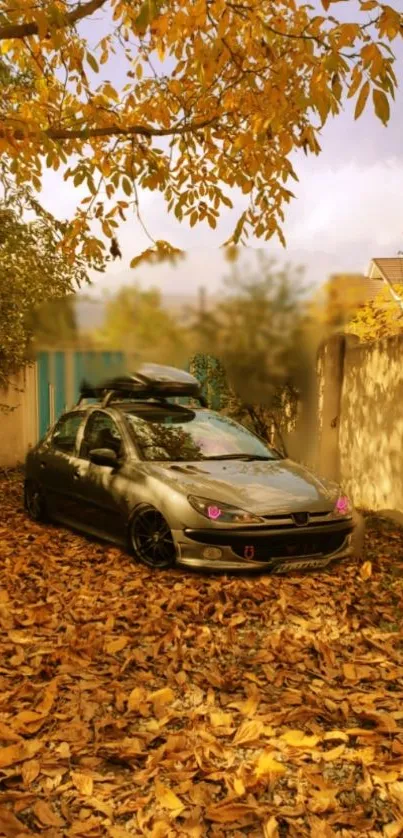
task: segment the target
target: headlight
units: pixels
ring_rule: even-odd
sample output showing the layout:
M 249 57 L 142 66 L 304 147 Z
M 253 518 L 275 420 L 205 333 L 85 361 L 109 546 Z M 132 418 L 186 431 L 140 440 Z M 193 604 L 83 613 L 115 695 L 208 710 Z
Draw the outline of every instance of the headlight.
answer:
M 220 523 L 225 523 L 252 524 L 263 523 L 263 519 L 248 512 L 224 503 L 194 496 L 188 496 L 188 500 L 191 506 L 199 513 L 211 521 L 216 521 Z
M 333 512 L 333 516 L 340 518 L 351 518 L 352 516 L 353 508 L 350 500 L 346 495 L 340 494 L 335 504 Z

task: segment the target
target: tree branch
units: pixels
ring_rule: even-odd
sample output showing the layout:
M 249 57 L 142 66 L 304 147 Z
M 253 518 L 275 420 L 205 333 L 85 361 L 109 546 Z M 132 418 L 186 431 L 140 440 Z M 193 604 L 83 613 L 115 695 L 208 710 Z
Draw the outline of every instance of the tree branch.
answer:
M 73 25 L 80 20 L 91 15 L 105 4 L 106 0 L 91 0 L 83 5 L 79 5 L 72 11 L 62 16 L 61 20 L 53 28 L 58 29 L 62 29 Z M 0 26 L 0 40 L 22 39 L 26 37 L 39 34 L 39 28 L 37 22 L 33 21 L 25 23 L 11 24 Z
M 44 135 L 50 139 L 56 141 L 85 140 L 96 138 L 119 136 L 131 136 L 158 137 L 180 135 L 192 132 L 196 132 L 206 127 L 213 125 L 217 120 L 217 116 L 198 123 L 182 124 L 177 124 L 169 128 L 155 128 L 145 125 L 121 126 L 113 125 L 109 126 L 84 129 L 73 129 L 51 128 L 44 131 Z M 15 140 L 26 140 L 32 138 L 37 137 L 40 132 L 36 133 L 32 132 L 25 132 L 21 129 L 7 130 L 3 128 L 0 129 L 0 138 L 3 139 L 9 137 Z

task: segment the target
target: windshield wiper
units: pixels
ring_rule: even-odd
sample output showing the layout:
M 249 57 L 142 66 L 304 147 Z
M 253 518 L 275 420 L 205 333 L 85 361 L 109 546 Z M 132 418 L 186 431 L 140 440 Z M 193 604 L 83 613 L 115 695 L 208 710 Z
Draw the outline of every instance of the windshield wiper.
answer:
M 203 457 L 203 460 L 233 460 L 256 461 L 267 461 L 275 459 L 269 456 L 249 454 L 243 453 L 233 454 L 216 455 L 208 457 Z

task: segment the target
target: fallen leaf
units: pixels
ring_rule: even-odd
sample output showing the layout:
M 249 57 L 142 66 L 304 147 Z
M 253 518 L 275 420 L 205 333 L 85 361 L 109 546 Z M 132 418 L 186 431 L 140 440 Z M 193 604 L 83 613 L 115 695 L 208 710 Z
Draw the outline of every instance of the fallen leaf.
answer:
M 309 805 L 309 810 L 317 814 L 324 814 L 325 812 L 332 811 L 336 808 L 337 802 L 337 790 L 317 790 L 313 789 L 310 794 Z
M 281 775 L 286 773 L 285 767 L 275 759 L 272 752 L 267 752 L 260 755 L 256 765 L 254 773 L 257 778 L 266 777 L 275 774 Z
M 176 794 L 170 789 L 158 781 L 155 782 L 155 791 L 157 800 L 163 807 L 175 812 L 178 814 L 184 810 L 185 806 Z
M 305 734 L 303 731 L 297 730 L 289 730 L 279 738 L 289 745 L 295 748 L 308 749 L 314 748 L 320 740 L 319 736 Z
M 1 830 L 0 835 L 5 836 L 5 838 L 18 838 L 23 835 L 33 835 L 32 831 L 13 814 L 9 809 L 4 806 L 0 805 L 0 828 Z
M 31 758 L 40 751 L 42 747 L 42 743 L 37 740 L 29 740 L 27 741 L 23 741 L 0 749 L 0 768 L 4 768 L 13 765 Z
M 39 761 L 35 760 L 29 760 L 23 763 L 22 770 L 22 777 L 25 785 L 29 785 L 31 783 L 36 779 L 40 772 L 40 765 Z
M 17 742 L 21 741 L 21 736 L 14 731 L 10 726 L 1 721 L 0 722 L 0 741 L 7 742 Z
M 342 744 L 328 751 L 324 751 L 321 755 L 323 760 L 327 762 L 335 761 L 344 753 L 346 746 L 345 744 Z
M 243 782 L 241 778 L 236 777 L 233 785 L 235 794 L 238 796 L 243 796 L 245 793 L 245 787 Z
M 93 792 L 93 782 L 92 777 L 86 774 L 78 772 L 73 772 L 71 776 L 72 781 L 75 787 L 80 793 L 85 796 L 91 796 Z
M 209 807 L 206 811 L 205 816 L 207 820 L 219 823 L 233 823 L 247 817 L 256 812 L 256 807 L 247 804 L 237 803 L 231 801 Z
M 384 826 L 383 831 L 384 838 L 401 838 L 403 831 L 403 817 L 402 819 L 396 820 Z
M 264 725 L 262 721 L 254 719 L 255 720 L 247 720 L 242 723 L 236 732 L 233 739 L 233 744 L 238 745 L 256 742 L 262 734 L 264 730 Z
M 263 838 L 279 838 L 279 830 L 277 818 L 273 816 L 263 824 Z
M 232 722 L 232 718 L 231 714 L 220 711 L 214 711 L 210 713 L 210 720 L 213 727 L 226 727 L 230 726 Z
M 330 741 L 334 740 L 347 743 L 349 742 L 349 737 L 347 733 L 343 731 L 336 730 L 332 731 L 329 731 L 325 733 L 323 737 L 323 741 Z
M 52 827 L 52 826 L 59 827 L 63 826 L 63 821 L 60 817 L 49 805 L 46 801 L 42 800 L 38 800 L 34 805 L 32 810 L 35 815 L 38 819 L 42 825 Z
M 370 561 L 366 561 L 362 566 L 360 570 L 360 575 L 361 579 L 365 581 L 369 579 L 371 577 L 372 573 L 372 565 Z
M 131 692 L 128 698 L 127 707 L 129 711 L 134 712 L 138 712 L 144 705 L 146 700 L 147 694 L 145 689 L 140 687 L 135 687 Z
M 129 644 L 130 638 L 126 636 L 121 636 L 111 640 L 105 645 L 105 649 L 108 654 L 113 655 L 121 651 Z

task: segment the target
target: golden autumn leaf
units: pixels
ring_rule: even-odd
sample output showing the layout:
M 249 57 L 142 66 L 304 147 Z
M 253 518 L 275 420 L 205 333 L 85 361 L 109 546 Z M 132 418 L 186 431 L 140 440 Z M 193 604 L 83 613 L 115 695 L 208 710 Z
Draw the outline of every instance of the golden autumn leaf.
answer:
M 344 731 L 334 730 L 332 731 L 327 731 L 323 737 L 323 741 L 329 741 L 336 740 L 336 741 L 348 743 L 349 739 L 348 733 Z
M 127 706 L 128 710 L 134 712 L 138 712 L 142 706 L 143 707 L 146 702 L 147 697 L 147 693 L 145 689 L 141 687 L 135 687 L 131 692 L 128 698 Z
M 271 775 L 281 775 L 286 773 L 286 767 L 277 760 L 272 752 L 263 752 L 258 759 L 254 769 L 255 776 L 259 779 L 263 777 L 268 777 Z
M 235 777 L 233 785 L 234 791 L 237 796 L 242 796 L 244 795 L 246 790 L 243 782 L 241 778 L 237 777 Z
M 295 748 L 299 748 L 308 750 L 314 748 L 320 740 L 320 737 L 315 735 L 308 735 L 299 730 L 290 730 L 281 735 L 280 739 L 290 746 Z
M 29 835 L 33 836 L 35 833 L 10 811 L 7 807 L 0 804 L 0 828 L 4 837 L 7 838 L 19 838 L 26 835 L 29 836 Z
M 324 751 L 321 755 L 323 760 L 327 762 L 331 762 L 337 760 L 345 752 L 346 746 L 344 743 L 328 751 Z
M 165 687 L 153 693 L 149 696 L 150 700 L 154 703 L 157 703 L 161 705 L 171 704 L 175 699 L 175 694 L 171 688 Z
M 25 761 L 22 767 L 22 777 L 25 785 L 29 785 L 36 779 L 40 772 L 40 764 L 38 760 L 33 760 Z
M 385 92 L 381 90 L 375 88 L 373 91 L 373 97 L 375 112 L 384 125 L 387 125 L 390 117 L 390 107 L 388 98 Z
M 130 638 L 126 636 L 121 636 L 108 641 L 105 645 L 105 649 L 107 653 L 113 655 L 123 650 L 127 646 L 130 641 Z
M 0 768 L 4 768 L 32 758 L 42 749 L 42 742 L 35 740 L 27 740 L 0 749 Z
M 403 818 L 399 818 L 399 819 L 389 823 L 383 827 L 383 833 L 384 838 L 401 838 L 403 831 Z
M 337 797 L 338 789 L 324 789 L 318 790 L 314 789 L 311 794 L 308 806 L 309 810 L 317 814 L 323 814 L 326 812 L 334 811 L 337 805 Z
M 368 99 L 370 91 L 370 84 L 367 80 L 362 86 L 357 101 L 355 111 L 355 119 L 358 119 L 362 113 L 364 109 Z
M 263 722 L 260 720 L 255 719 L 244 721 L 237 730 L 234 736 L 233 741 L 234 745 L 240 745 L 255 742 L 263 735 L 265 728 Z
M 361 578 L 365 581 L 371 577 L 372 573 L 372 565 L 370 561 L 366 561 L 362 566 L 360 569 L 360 574 Z
M 72 781 L 75 787 L 82 795 L 87 796 L 91 796 L 93 793 L 93 780 L 91 776 L 80 772 L 72 772 L 71 777 Z
M 263 825 L 263 838 L 279 838 L 279 828 L 277 819 L 275 816 L 271 816 Z
M 38 800 L 34 805 L 32 810 L 34 814 L 43 826 L 54 827 L 59 827 L 63 826 L 63 820 L 47 802 L 43 800 Z
M 231 714 L 220 711 L 214 711 L 210 713 L 210 722 L 213 727 L 226 727 L 232 724 L 232 718 Z
M 184 810 L 185 806 L 177 795 L 170 789 L 162 784 L 158 780 L 155 784 L 155 790 L 156 798 L 163 807 L 178 814 L 180 814 Z
M 256 807 L 246 804 L 245 804 L 230 801 L 208 807 L 206 811 L 206 816 L 207 820 L 218 823 L 231 823 L 239 821 L 246 817 L 248 817 L 256 811 Z
M 7 742 L 17 742 L 21 741 L 21 736 L 14 731 L 10 725 L 0 720 L 0 741 Z

